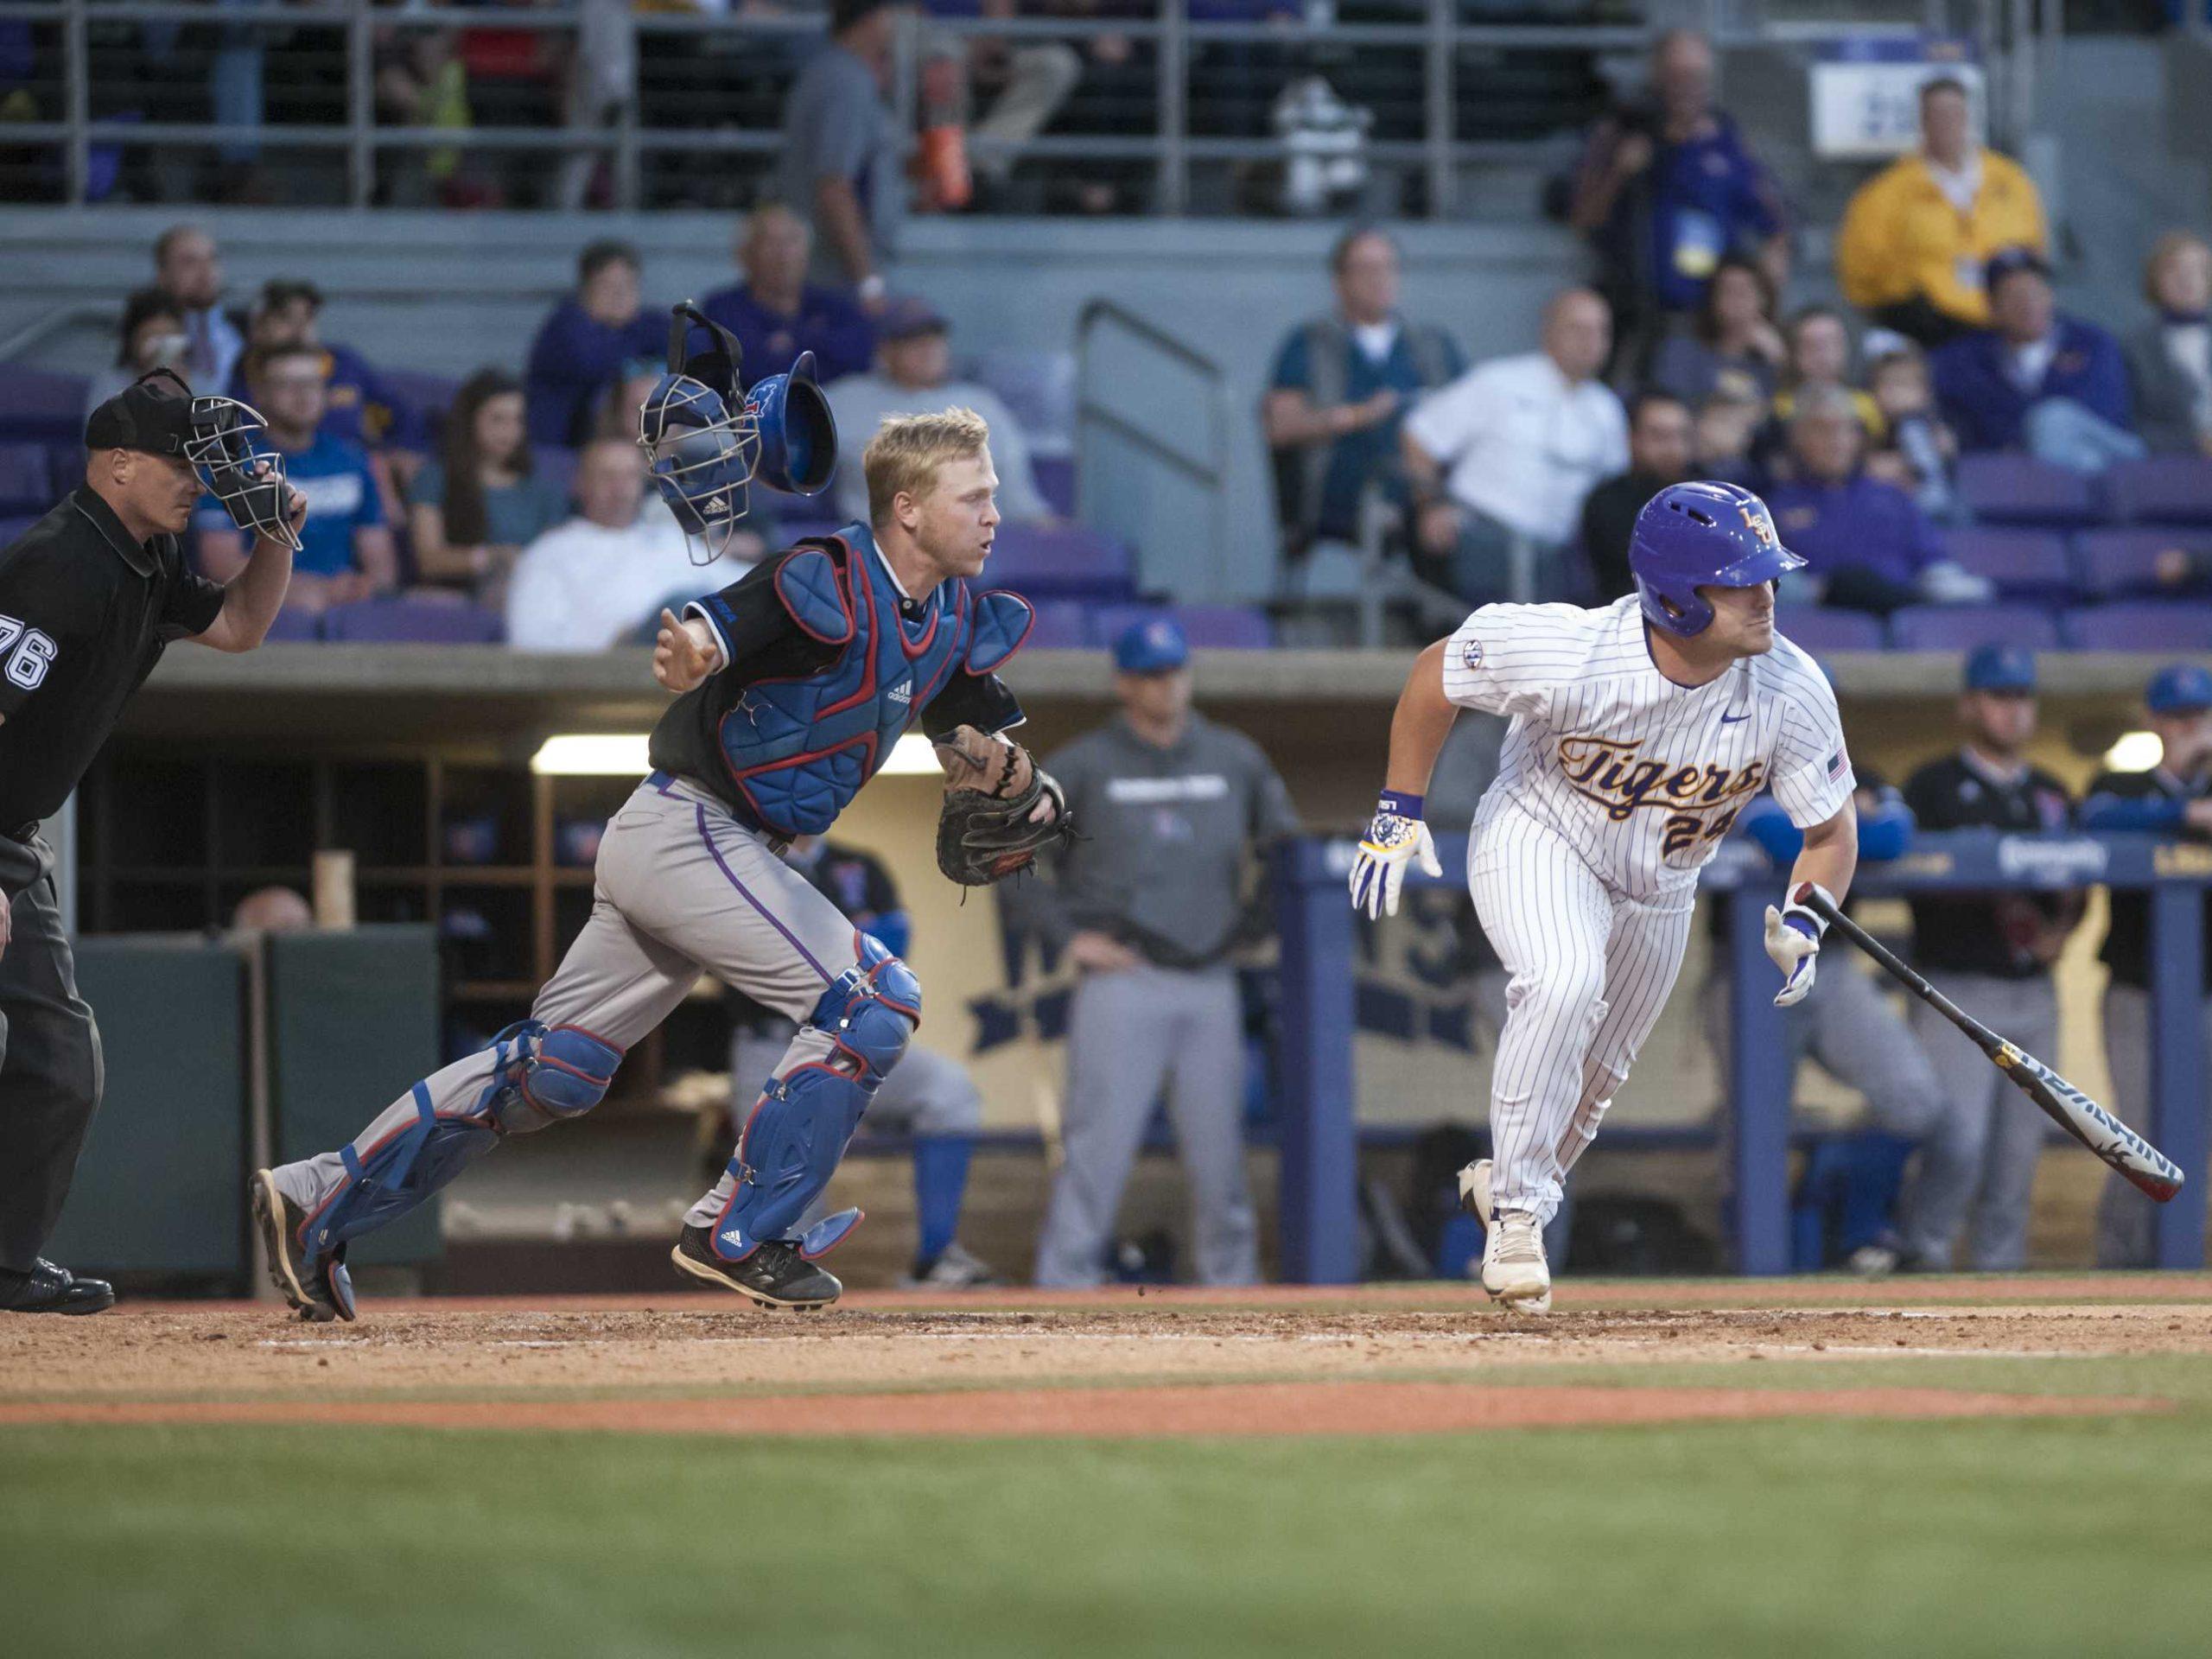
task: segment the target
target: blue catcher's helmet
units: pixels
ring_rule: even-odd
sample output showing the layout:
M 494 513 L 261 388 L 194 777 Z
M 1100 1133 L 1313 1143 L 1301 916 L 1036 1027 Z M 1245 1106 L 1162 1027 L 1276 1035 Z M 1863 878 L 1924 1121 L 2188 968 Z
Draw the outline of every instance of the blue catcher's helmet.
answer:
M 1770 510 L 1758 494 L 1725 482 L 1690 482 L 1668 486 L 1642 507 L 1633 527 L 1629 556 L 1643 613 L 1652 624 L 1680 636 L 1694 636 L 1712 624 L 1713 606 L 1695 591 L 1700 587 L 1751 588 L 1804 567 L 1805 561 L 1781 546 Z
M 706 542 L 709 562 L 724 551 L 748 507 L 749 485 L 756 476 L 780 492 L 810 496 L 825 488 L 836 465 L 836 434 L 830 407 L 815 380 L 812 354 L 804 353 L 788 372 L 767 377 L 741 395 L 741 347 L 734 337 L 687 303 L 673 308 L 666 372 L 641 406 L 639 438 L 655 486 L 685 532 Z M 711 342 L 703 351 L 690 349 L 693 328 L 706 328 Z

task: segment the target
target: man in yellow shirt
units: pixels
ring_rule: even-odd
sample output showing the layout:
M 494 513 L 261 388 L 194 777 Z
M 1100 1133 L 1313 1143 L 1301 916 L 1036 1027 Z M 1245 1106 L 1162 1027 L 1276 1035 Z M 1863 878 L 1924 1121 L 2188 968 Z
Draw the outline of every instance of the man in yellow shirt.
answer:
M 1920 91 L 1922 149 L 1901 158 L 1861 187 L 1849 203 L 1836 243 L 1836 270 L 1845 297 L 1879 322 L 1931 348 L 1988 324 L 1989 311 L 1982 268 L 1988 256 L 2000 249 L 2019 245 L 2047 253 L 2049 236 L 2036 185 L 2017 163 L 1976 143 L 1972 135 L 1968 95 L 1961 81 L 1947 76 L 1930 80 Z

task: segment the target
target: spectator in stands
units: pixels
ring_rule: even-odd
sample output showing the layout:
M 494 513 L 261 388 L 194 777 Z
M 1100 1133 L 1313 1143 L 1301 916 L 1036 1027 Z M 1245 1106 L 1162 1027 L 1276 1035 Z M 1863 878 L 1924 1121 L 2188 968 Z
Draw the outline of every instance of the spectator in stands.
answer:
M 1714 59 L 1708 41 L 1694 31 L 1675 29 L 1655 43 L 1649 92 L 1610 113 L 1592 133 L 1574 181 L 1567 216 L 1574 228 L 1590 237 L 1601 261 L 1600 288 L 1615 308 L 1624 345 L 1652 336 L 1663 315 L 1689 316 L 1700 308 L 1707 284 L 1726 254 L 1745 254 L 1759 260 L 1777 291 L 1786 277 L 1789 249 L 1778 195 L 1731 117 L 1713 106 Z
M 992 456 L 999 476 L 998 508 L 1004 521 L 1046 524 L 1055 518 L 1032 476 L 1027 439 L 1013 413 L 996 395 L 978 383 L 952 378 L 948 322 L 931 305 L 918 298 L 902 297 L 888 308 L 877 324 L 877 368 L 869 373 L 848 377 L 826 388 L 845 453 L 855 457 L 885 418 L 965 407 L 981 416 L 990 428 Z M 833 488 L 836 510 L 844 518 L 865 520 L 868 517 L 866 480 L 855 464 L 839 466 Z
M 156 285 L 175 297 L 182 310 L 188 342 L 182 370 L 196 391 L 214 392 L 227 385 L 245 344 L 238 326 L 219 309 L 224 285 L 222 267 L 215 243 L 206 232 L 188 223 L 167 228 L 156 241 L 154 251 Z
M 2207 315 L 2212 302 L 2212 246 L 2199 236 L 2175 232 L 2161 238 L 2153 248 L 2145 269 L 2145 295 L 2158 315 L 2128 339 L 2126 351 L 2138 431 L 2153 453 L 2212 454 L 2212 321 Z
M 1853 346 L 1849 327 L 1841 314 L 1831 307 L 1815 305 L 1801 308 L 1789 318 L 1786 330 L 1787 361 L 1783 386 L 1773 397 L 1771 409 L 1777 435 L 1793 418 L 1798 397 L 1815 387 L 1840 389 L 1853 407 L 1869 438 L 1878 442 L 1886 433 L 1880 410 L 1872 396 L 1853 384 Z
M 1766 412 L 1764 403 L 1716 391 L 1698 405 L 1694 432 L 1692 477 L 1731 482 L 1763 492 L 1769 483 L 1766 470 L 1753 455 L 1753 445 Z
M 1688 403 L 1662 391 L 1647 391 L 1633 399 L 1629 414 L 1629 469 L 1592 489 L 1582 509 L 1580 538 L 1600 602 L 1621 597 L 1635 588 L 1628 561 L 1628 549 L 1635 518 L 1644 505 L 1665 486 L 1691 478 L 1694 418 Z
M 1075 89 L 1083 72 L 1083 58 L 1071 42 L 976 36 L 969 38 L 966 60 L 969 86 L 987 107 L 968 132 L 967 145 L 978 183 L 991 190 L 1003 190 L 1023 148 L 1043 130 Z M 1010 19 L 1027 9 L 1014 0 L 981 0 L 982 16 Z
M 1965 1265 L 1983 1271 L 2018 1270 L 2025 1265 L 2029 1204 L 2046 1122 L 2041 1113 L 2024 1109 L 2012 1084 L 1931 1007 L 1914 1000 L 1908 1016 L 1958 1121 L 1946 1140 L 1961 1152 L 1937 1166 L 1925 1162 L 1900 1211 L 1901 1266 L 1947 1269 L 1970 1206 L 1974 1214 Z M 2085 909 L 2079 892 L 2012 891 L 1918 896 L 1912 900 L 1914 960 L 1959 1007 L 2035 1055 L 2049 1055 L 2057 1049 L 2058 1014 L 2051 969 Z M 1956 754 L 1924 765 L 1906 782 L 1904 798 L 1923 832 L 1984 827 L 2017 833 L 2063 831 L 2069 826 L 2073 807 L 2063 782 L 2025 760 L 2037 721 L 2035 658 L 2016 645 L 1985 645 L 1969 656 L 1958 714 L 1966 741 Z
M 652 624 L 662 608 L 736 579 L 764 550 L 758 536 L 739 531 L 728 556 L 739 568 L 702 569 L 694 563 L 684 537 L 671 516 L 641 512 L 645 476 L 644 454 L 633 441 L 601 439 L 587 445 L 579 458 L 575 489 L 578 514 L 525 546 L 515 564 L 506 598 L 507 641 L 518 649 L 557 652 L 605 651 Z
M 1802 395 L 1789 429 L 1792 477 L 1770 486 L 1766 498 L 1784 545 L 1808 560 L 1807 570 L 1785 580 L 1784 593 L 1838 607 L 1885 614 L 1906 604 L 1985 600 L 1992 596 L 1989 585 L 1948 562 L 1939 534 L 1905 492 L 1865 473 L 1866 432 L 1850 402 L 1839 388 L 1820 386 Z
M 590 243 L 579 257 L 577 291 L 555 306 L 532 342 L 525 379 L 529 436 L 536 443 L 573 446 L 587 437 L 595 403 L 631 358 L 664 354 L 667 334 L 666 318 L 651 315 L 642 308 L 640 256 L 631 244 L 610 239 Z
M 2078 818 L 2085 830 L 2145 832 L 2199 842 L 2212 839 L 2212 675 L 2193 663 L 2163 667 L 2149 682 L 2145 699 L 2148 724 L 2161 743 L 2160 762 L 2148 772 L 2103 772 L 2092 783 Z M 2150 1071 L 2154 1048 L 2150 1014 L 2152 973 L 2150 895 L 2141 889 L 2113 888 L 2109 894 L 2109 921 L 2100 958 L 2110 970 L 2102 1009 L 2105 1046 L 2120 1117 L 2132 1125 L 2153 1121 Z M 2144 1268 L 2154 1266 L 2154 1202 L 2115 1173 L 2108 1177 L 2097 1211 L 2096 1262 L 2101 1268 Z M 2212 1001 L 2202 1003 L 2208 1027 L 2212 1027 Z M 2206 914 L 2212 920 L 2212 894 L 2207 894 Z
M 1868 458 L 1868 472 L 1910 493 L 1923 512 L 1938 524 L 1952 522 L 1963 512 L 1954 486 L 1953 470 L 1959 448 L 1955 434 L 1937 412 L 1932 378 L 1926 357 L 1908 341 L 1899 341 L 1899 348 L 1878 358 L 1870 368 L 1868 390 L 1881 414 L 1888 445 Z
M 2024 448 L 2045 461 L 2084 473 L 2098 473 L 2116 461 L 2140 458 L 2145 448 L 2133 430 L 2126 370 L 2119 343 L 2101 327 L 2057 311 L 2047 268 L 2033 251 L 2016 247 L 1992 257 L 1986 270 L 1993 327 L 1955 340 L 1935 353 L 1932 365 L 1941 405 L 1967 452 Z
M 183 308 L 175 297 L 157 287 L 135 290 L 127 299 L 119 328 L 118 351 L 115 365 L 93 377 L 88 384 L 86 414 L 145 374 L 164 366 L 182 372 L 188 345 Z
M 445 420 L 440 454 L 417 473 L 409 494 L 409 524 L 417 572 L 425 583 L 467 591 L 486 607 L 499 608 L 518 552 L 568 516 L 565 490 L 536 472 L 528 441 L 522 385 L 505 370 L 486 367 L 463 383 Z
M 1045 1286 L 1097 1285 L 1128 1173 L 1158 1101 L 1165 1091 L 1191 1187 L 1197 1279 L 1209 1284 L 1249 1284 L 1259 1276 L 1255 1219 L 1246 1179 L 1241 1128 L 1244 1049 L 1239 992 L 1230 957 L 1252 931 L 1253 912 L 1244 901 L 1254 845 L 1296 832 L 1298 823 L 1285 785 L 1257 744 L 1192 712 L 1187 643 L 1179 626 L 1164 617 L 1131 626 L 1113 647 L 1120 716 L 1046 760 L 1086 836 L 1014 900 L 1052 958 L 1065 954 L 1078 974 L 1068 1017 L 1068 1081 L 1062 1115 L 1063 1163 L 1054 1180 L 1037 1253 L 1036 1280 Z
M 1498 600 L 1564 598 L 1572 586 L 1573 570 L 1556 554 L 1576 529 L 1584 500 L 1598 481 L 1625 469 L 1629 461 L 1625 415 L 1618 396 L 1598 378 L 1611 349 L 1610 312 L 1598 294 L 1579 287 L 1557 294 L 1546 308 L 1541 350 L 1480 364 L 1419 404 L 1405 422 L 1401 450 L 1415 499 L 1414 543 L 1421 556 L 1438 564 L 1442 582 L 1471 606 Z M 1516 564 L 1525 564 L 1529 592 L 1516 592 Z
M 749 214 L 735 253 L 744 281 L 709 295 L 700 307 L 706 315 L 734 334 L 742 347 L 742 375 L 747 386 L 766 375 L 785 372 L 801 352 L 813 351 L 819 379 L 825 383 L 868 370 L 873 353 L 872 327 L 868 315 L 842 292 L 805 281 L 814 234 L 791 207 L 771 202 Z
M 1968 93 L 1961 81 L 1943 75 L 1924 84 L 1920 92 L 1922 146 L 1874 176 L 1853 196 L 1835 241 L 1835 270 L 1845 297 L 1881 324 L 1932 349 L 1989 322 L 1991 297 L 1983 264 L 1999 250 L 2024 246 L 2041 251 L 2047 246 L 2047 230 L 2037 191 L 2026 173 L 2010 159 L 1979 146 L 1974 137 Z
M 1660 342 L 1644 377 L 1645 386 L 1694 406 L 1718 390 L 1764 404 L 1773 397 L 1787 353 L 1782 334 L 1772 321 L 1773 292 L 1762 267 L 1754 260 L 1731 253 L 1717 265 L 1692 324 L 1676 328 Z
M 412 410 L 404 410 L 372 366 L 352 347 L 320 339 L 319 320 L 324 302 L 317 285 L 304 279 L 275 278 L 265 283 L 248 317 L 248 352 L 279 346 L 301 346 L 319 353 L 324 364 L 327 410 L 323 429 L 347 442 L 367 446 L 404 440 L 413 429 Z M 226 391 L 230 396 L 248 401 L 243 364 Z
M 327 407 L 322 353 L 305 346 L 276 346 L 257 350 L 248 361 L 248 384 L 251 404 L 267 420 L 266 443 L 283 457 L 287 480 L 306 500 L 306 514 L 285 607 L 313 613 L 391 591 L 398 584 L 398 557 L 367 454 L 359 448 L 322 429 Z M 209 498 L 196 513 L 198 562 L 203 575 L 225 582 L 245 565 L 247 537 L 232 525 L 227 511 Z
M 885 98 L 892 72 L 892 44 L 901 5 L 897 0 L 831 0 L 830 42 L 807 60 L 786 103 L 773 194 L 810 222 L 814 234 L 813 270 L 817 281 L 850 287 L 865 309 L 880 311 L 887 295 L 880 264 L 893 245 L 903 207 L 902 134 Z
M 1299 324 L 1278 351 L 1262 409 L 1263 429 L 1277 467 L 1279 497 L 1294 552 L 1319 539 L 1356 540 L 1361 498 L 1371 482 L 1403 496 L 1398 468 L 1400 429 L 1414 399 L 1456 378 L 1466 367 L 1463 351 L 1445 330 L 1399 315 L 1400 251 L 1387 232 L 1360 226 L 1339 238 L 1331 257 L 1338 309 Z

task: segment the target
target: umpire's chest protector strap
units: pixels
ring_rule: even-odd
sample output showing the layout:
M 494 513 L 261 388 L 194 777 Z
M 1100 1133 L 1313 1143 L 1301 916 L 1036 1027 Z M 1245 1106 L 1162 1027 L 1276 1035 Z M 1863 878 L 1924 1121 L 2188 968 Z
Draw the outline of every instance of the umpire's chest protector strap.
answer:
M 776 569 L 773 581 L 778 597 L 798 626 L 810 637 L 823 644 L 842 646 L 855 638 L 855 624 L 842 577 L 832 556 L 819 545 L 803 545 L 788 556 Z
M 981 675 L 995 671 L 1015 654 L 1027 637 L 1035 621 L 1034 612 L 1027 601 L 1014 594 L 1002 590 L 989 590 L 974 595 L 971 637 L 963 664 L 971 674 Z

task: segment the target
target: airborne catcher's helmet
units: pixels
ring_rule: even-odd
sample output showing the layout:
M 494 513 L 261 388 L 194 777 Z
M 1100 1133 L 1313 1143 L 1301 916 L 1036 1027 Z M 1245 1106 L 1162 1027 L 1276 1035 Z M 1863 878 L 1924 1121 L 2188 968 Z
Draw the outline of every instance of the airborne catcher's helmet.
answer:
M 1804 567 L 1805 560 L 1782 547 L 1769 509 L 1758 494 L 1722 481 L 1672 485 L 1651 499 L 1637 514 L 1628 553 L 1643 614 L 1653 625 L 1680 636 L 1695 636 L 1713 622 L 1713 607 L 1695 591 L 1701 587 L 1745 588 L 1757 586 Z
M 656 486 L 688 537 L 703 542 L 709 563 L 725 551 L 748 506 L 749 485 L 756 477 L 779 491 L 806 497 L 827 486 L 836 461 L 836 433 L 830 405 L 815 381 L 812 353 L 802 353 L 787 373 L 768 376 L 741 394 L 741 347 L 734 337 L 687 303 L 673 307 L 666 372 L 641 406 L 639 438 Z M 709 344 L 693 351 L 690 337 L 698 327 L 708 331 Z

